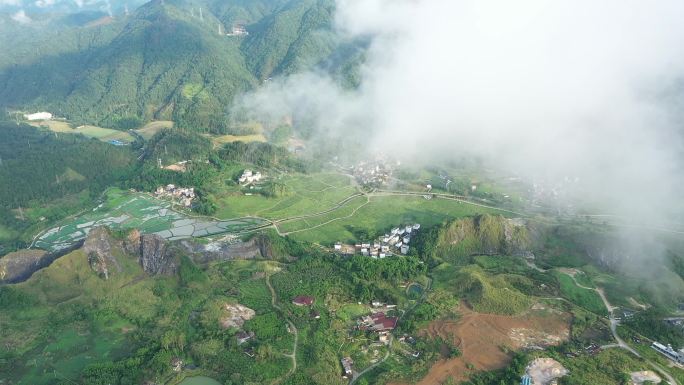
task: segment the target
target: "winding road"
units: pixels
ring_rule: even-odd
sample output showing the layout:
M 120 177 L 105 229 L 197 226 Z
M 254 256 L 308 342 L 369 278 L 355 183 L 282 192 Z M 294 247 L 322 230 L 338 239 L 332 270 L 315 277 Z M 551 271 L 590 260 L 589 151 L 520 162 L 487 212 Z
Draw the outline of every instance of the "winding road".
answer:
M 619 321 L 614 316 L 613 311 L 615 308 L 608 301 L 603 289 L 598 287 L 594 288 L 588 287 L 581 284 L 576 280 L 574 274 L 565 273 L 570 276 L 576 285 L 581 288 L 597 292 L 604 304 L 608 312 L 611 332 L 614 338 L 617 343 L 602 346 L 601 349 L 615 348 L 615 347 L 624 349 L 628 351 L 639 358 L 643 358 L 639 353 L 625 342 L 617 333 L 617 326 L 619 325 Z M 670 385 L 680 385 L 664 368 L 650 360 L 645 359 L 643 360 L 659 373 L 664 376 Z
M 293 349 L 291 354 L 283 353 L 284 356 L 291 358 L 292 362 L 292 367 L 285 376 L 273 382 L 272 384 L 277 384 L 282 382 L 290 376 L 296 371 L 297 367 L 297 363 L 296 356 L 298 344 L 298 331 L 295 325 L 289 319 L 285 318 L 284 312 L 282 308 L 277 304 L 277 297 L 274 289 L 271 284 L 270 279 L 270 274 L 267 274 L 265 280 L 272 297 L 271 300 L 272 307 L 282 314 L 288 324 L 290 329 L 294 335 L 294 340 Z

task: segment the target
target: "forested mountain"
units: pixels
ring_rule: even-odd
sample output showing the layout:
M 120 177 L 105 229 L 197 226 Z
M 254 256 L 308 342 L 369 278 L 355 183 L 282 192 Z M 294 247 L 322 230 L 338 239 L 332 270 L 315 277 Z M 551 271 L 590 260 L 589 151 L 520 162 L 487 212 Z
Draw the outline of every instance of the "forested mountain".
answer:
M 30 23 L 20 24 L 7 19 L 0 26 L 1 41 L 11 47 L 0 61 L 0 105 L 10 109 L 34 109 L 47 110 L 74 122 L 116 127 L 118 121 L 132 117 L 146 121 L 154 119 L 175 120 L 178 126 L 202 131 L 225 132 L 229 106 L 236 95 L 279 73 L 287 73 L 339 60 L 341 53 L 349 57 L 351 63 L 358 63 L 354 50 L 340 49 L 332 31 L 334 4 L 333 0 L 237 0 L 233 1 L 153 0 L 128 15 L 77 26 Z M 244 26 L 249 33 L 245 36 L 227 36 L 234 26 Z M 6 40 L 11 34 L 13 41 Z
M 115 146 L 79 135 L 50 133 L 28 125 L 18 125 L 13 122 L 0 121 L 0 254 L 7 250 L 26 246 L 20 239 L 23 231 L 32 232 L 32 226 L 40 226 L 41 222 L 58 220 L 88 206 L 108 187 L 129 178 L 135 167 L 135 156 L 129 148 Z
M 134 157 L 129 148 L 113 146 L 100 141 L 76 135 L 50 133 L 27 125 L 17 125 L 12 122 L 0 122 L 0 180 L 9 183 L 0 183 L 0 207 L 13 208 L 32 202 L 45 203 L 58 199 L 66 195 L 84 190 L 91 190 L 95 194 L 99 194 L 102 190 L 127 174 L 134 164 Z
M 31 0 L 7 0 L 5 1 L 0 1 L 0 11 L 7 12 L 18 12 L 23 10 L 25 13 L 43 16 L 49 14 L 74 14 L 96 12 L 107 14 L 108 13 L 116 14 L 123 13 L 126 7 L 136 7 L 144 3 L 144 0 L 133 0 L 119 1 L 97 0 L 78 1 L 72 0 L 45 0 L 41 1 Z

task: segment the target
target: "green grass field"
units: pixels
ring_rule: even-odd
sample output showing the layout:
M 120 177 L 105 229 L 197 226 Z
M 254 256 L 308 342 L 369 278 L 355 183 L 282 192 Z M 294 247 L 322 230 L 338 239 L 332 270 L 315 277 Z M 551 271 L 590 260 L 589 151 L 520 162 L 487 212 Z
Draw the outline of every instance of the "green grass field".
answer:
M 312 175 L 287 175 L 280 177 L 279 181 L 283 183 L 289 189 L 289 194 L 281 197 L 269 198 L 255 192 L 252 196 L 244 195 L 239 187 L 225 187 L 221 193 L 215 194 L 218 207 L 216 217 L 223 219 L 234 218 L 246 216 L 256 216 L 268 219 L 278 219 L 309 214 L 329 209 L 346 198 L 357 192 L 349 177 L 336 174 L 316 174 Z M 267 174 L 267 178 L 272 176 Z
M 141 136 L 146 140 L 151 139 L 155 134 L 164 129 L 168 129 L 173 128 L 174 124 L 172 121 L 153 121 L 138 129 L 134 131 Z
M 594 313 L 602 315 L 607 315 L 607 311 L 599 295 L 594 291 L 578 287 L 574 282 L 571 277 L 566 274 L 558 272 L 554 272 L 559 282 L 561 294 L 572 302 Z
M 134 141 L 133 136 L 127 132 L 118 130 L 88 125 L 81 126 L 74 128 L 68 123 L 63 121 L 42 121 L 44 122 L 31 123 L 32 126 L 46 128 L 56 133 L 81 134 L 88 137 L 97 139 L 106 142 L 113 140 L 117 140 L 126 143 L 130 143 Z
M 324 244 L 331 244 L 337 241 L 352 242 L 356 240 L 354 233 L 361 233 L 378 234 L 386 232 L 393 227 L 403 224 L 412 223 L 419 223 L 423 226 L 428 226 L 440 224 L 447 219 L 496 212 L 495 210 L 450 200 L 438 199 L 426 200 L 419 196 L 372 196 L 369 203 L 358 209 L 353 216 L 341 219 L 307 231 L 302 231 L 291 234 L 295 239 Z
M 297 176 L 287 177 L 284 182 L 292 191 L 292 195 L 274 199 L 256 195 L 243 197 L 239 196 L 225 197 L 222 201 L 219 218 L 248 214 L 275 220 L 307 215 L 307 217 L 278 223 L 279 230 L 300 240 L 329 244 L 339 241 L 351 242 L 357 239 L 355 233 L 363 232 L 372 234 L 386 231 L 390 228 L 405 223 L 420 223 L 427 226 L 439 224 L 448 219 L 487 213 L 496 213 L 497 210 L 456 201 L 438 198 L 427 200 L 421 196 L 381 195 L 353 196 L 360 193 L 348 176 L 336 174 L 315 174 L 311 176 Z M 344 205 L 336 207 L 342 201 Z M 323 214 L 311 216 L 317 213 Z

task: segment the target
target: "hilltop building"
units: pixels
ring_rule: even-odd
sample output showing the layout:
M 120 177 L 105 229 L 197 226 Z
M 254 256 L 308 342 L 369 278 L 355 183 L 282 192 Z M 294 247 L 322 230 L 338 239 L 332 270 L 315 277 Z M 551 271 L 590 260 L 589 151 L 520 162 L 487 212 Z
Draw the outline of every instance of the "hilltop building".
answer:
M 231 31 L 232 32 L 225 34 L 228 36 L 245 36 L 249 35 L 249 33 L 243 25 L 237 24 L 232 26 Z

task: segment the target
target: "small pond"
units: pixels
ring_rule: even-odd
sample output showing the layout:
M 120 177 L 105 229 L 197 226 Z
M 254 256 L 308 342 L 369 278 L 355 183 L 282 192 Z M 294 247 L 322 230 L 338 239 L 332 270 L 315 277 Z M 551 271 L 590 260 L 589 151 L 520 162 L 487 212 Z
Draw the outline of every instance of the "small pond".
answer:
M 412 283 L 407 289 L 407 295 L 411 298 L 418 298 L 422 296 L 423 292 L 423 288 L 420 284 L 416 283 Z

